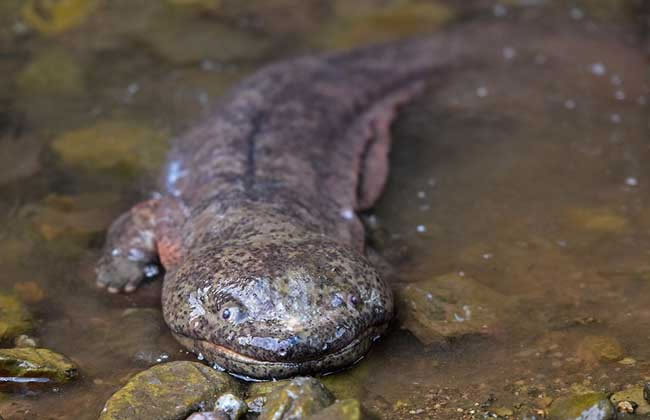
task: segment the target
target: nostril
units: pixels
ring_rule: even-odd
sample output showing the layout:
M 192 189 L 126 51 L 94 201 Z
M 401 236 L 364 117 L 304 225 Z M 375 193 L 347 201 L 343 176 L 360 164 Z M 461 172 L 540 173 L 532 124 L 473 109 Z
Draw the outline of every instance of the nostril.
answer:
M 357 295 L 353 294 L 351 294 L 349 298 L 350 304 L 355 307 L 359 304 L 360 301 Z

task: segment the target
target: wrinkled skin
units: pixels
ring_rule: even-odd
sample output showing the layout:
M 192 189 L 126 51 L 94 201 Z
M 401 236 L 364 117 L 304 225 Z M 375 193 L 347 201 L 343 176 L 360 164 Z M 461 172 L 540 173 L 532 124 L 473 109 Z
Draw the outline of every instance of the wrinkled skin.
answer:
M 383 333 L 394 312 L 391 290 L 364 257 L 364 230 L 355 212 L 369 207 L 378 199 L 388 174 L 389 128 L 398 106 L 420 92 L 434 70 L 447 67 L 471 52 L 469 45 L 486 31 L 467 30 L 425 39 L 376 46 L 349 52 L 296 59 L 268 66 L 236 86 L 212 116 L 175 142 L 162 181 L 163 194 L 140 204 L 117 220 L 109 232 L 104 253 L 98 267 L 98 284 L 112 292 L 133 291 L 153 262 L 160 261 L 166 270 L 162 298 L 164 318 L 177 339 L 189 349 L 236 375 L 264 379 L 336 371 L 361 359 L 375 339 Z

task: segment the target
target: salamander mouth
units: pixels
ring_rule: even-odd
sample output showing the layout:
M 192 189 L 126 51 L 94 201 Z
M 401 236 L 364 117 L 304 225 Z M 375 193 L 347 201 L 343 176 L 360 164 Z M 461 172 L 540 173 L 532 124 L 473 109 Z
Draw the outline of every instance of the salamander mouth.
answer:
M 174 337 L 184 346 L 213 364 L 215 368 L 226 371 L 234 376 L 247 380 L 268 380 L 279 379 L 299 375 L 326 374 L 341 370 L 361 360 L 368 351 L 372 343 L 382 335 L 387 328 L 387 323 L 369 327 L 345 346 L 331 353 L 325 353 L 319 357 L 298 362 L 284 361 L 273 361 L 261 360 L 245 355 L 221 345 L 215 344 L 204 340 L 196 339 L 177 333 L 173 333 Z

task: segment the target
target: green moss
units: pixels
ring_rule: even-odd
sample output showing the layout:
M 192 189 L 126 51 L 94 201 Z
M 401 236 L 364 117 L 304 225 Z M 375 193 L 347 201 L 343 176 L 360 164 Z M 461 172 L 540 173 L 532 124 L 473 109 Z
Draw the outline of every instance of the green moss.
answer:
M 184 419 L 192 413 L 204 409 L 211 409 L 218 399 L 220 395 L 227 392 L 237 396 L 241 396 L 241 385 L 232 377 L 224 373 L 216 371 L 200 363 L 181 361 L 162 364 L 153 367 L 136 375 L 122 388 L 115 393 L 107 402 L 100 416 L 100 420 L 124 420 L 147 419 L 170 420 Z
M 22 348 L 6 349 L 0 349 L 0 376 L 9 377 L 18 377 L 45 378 L 56 383 L 66 383 L 78 376 L 78 369 L 76 364 L 66 357 L 47 349 L 23 347 Z

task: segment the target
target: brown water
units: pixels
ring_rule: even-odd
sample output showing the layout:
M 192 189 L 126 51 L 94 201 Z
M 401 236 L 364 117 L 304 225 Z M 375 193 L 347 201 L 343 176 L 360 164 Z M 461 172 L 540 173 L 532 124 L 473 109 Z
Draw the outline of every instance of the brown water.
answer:
M 32 336 L 43 346 L 65 354 L 80 364 L 82 379 L 56 390 L 0 396 L 0 414 L 9 419 L 96 419 L 107 398 L 134 373 L 159 360 L 194 359 L 172 340 L 158 314 L 160 282 L 150 283 L 133 295 L 111 296 L 95 289 L 92 269 L 108 222 L 147 193 L 161 160 L 161 141 L 117 152 L 117 170 L 110 151 L 96 155 L 59 155 L 54 145 L 76 135 L 88 143 L 106 141 L 107 130 L 130 146 L 144 139 L 167 139 L 195 122 L 233 82 L 269 61 L 303 52 L 339 48 L 436 29 L 443 21 L 488 19 L 514 20 L 531 27 L 531 37 L 512 40 L 490 64 L 462 66 L 405 108 L 394 128 L 391 175 L 386 192 L 370 216 L 379 227 L 371 233 L 381 252 L 396 266 L 395 286 L 458 272 L 513 299 L 515 308 L 502 326 L 489 334 L 456 340 L 446 346 L 425 347 L 413 335 L 396 327 L 361 364 L 345 374 L 361 385 L 363 405 L 385 418 L 482 418 L 489 406 L 514 409 L 519 419 L 546 405 L 547 399 L 581 388 L 614 391 L 650 378 L 650 172 L 645 162 L 650 157 L 648 107 L 650 87 L 639 9 L 631 14 L 625 2 L 468 2 L 460 9 L 453 2 L 377 1 L 252 2 L 247 6 L 228 1 L 58 1 L 82 8 L 76 19 L 59 21 L 40 1 L 1 0 L 0 19 L 0 290 L 20 294 L 38 320 Z M 591 360 L 580 355 L 579 344 L 588 335 L 607 336 L 621 343 L 625 362 Z M 22 4 L 36 5 L 37 19 L 26 17 Z M 542 27 L 547 36 L 536 37 Z

